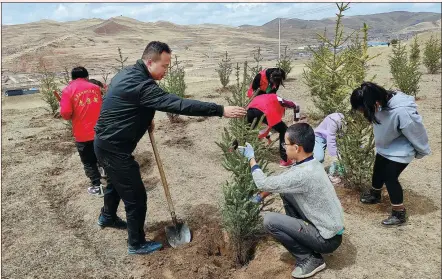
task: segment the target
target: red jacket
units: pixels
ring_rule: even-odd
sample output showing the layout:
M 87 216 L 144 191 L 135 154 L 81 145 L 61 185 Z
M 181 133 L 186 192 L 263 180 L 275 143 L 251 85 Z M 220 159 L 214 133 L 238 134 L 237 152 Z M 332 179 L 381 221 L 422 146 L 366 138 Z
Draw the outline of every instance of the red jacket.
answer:
M 266 70 L 268 69 L 263 69 L 263 70 L 259 72 L 257 76 L 259 75 L 260 76 L 259 83 L 259 89 L 265 92 L 269 84 L 266 74 Z M 255 83 L 255 79 L 250 86 L 248 91 L 247 94 L 248 98 L 251 98 L 253 94 L 254 90 L 255 90 L 258 88 L 254 88 L 253 83 Z M 254 86 L 256 87 L 256 85 Z M 256 80 L 256 77 L 255 78 Z
M 293 108 L 297 105 L 294 102 L 282 99 L 276 94 L 273 93 L 269 94 L 264 94 L 256 96 L 250 103 L 247 108 L 254 108 L 259 110 L 263 112 L 266 118 L 269 127 L 272 127 L 282 121 L 282 119 L 285 113 L 285 107 Z
M 66 120 L 72 120 L 73 134 L 77 142 L 84 142 L 94 140 L 95 133 L 94 128 L 99 116 L 102 103 L 102 99 L 100 87 L 91 83 L 87 79 L 79 78 L 70 82 L 66 88 L 62 92 L 60 104 L 60 115 Z

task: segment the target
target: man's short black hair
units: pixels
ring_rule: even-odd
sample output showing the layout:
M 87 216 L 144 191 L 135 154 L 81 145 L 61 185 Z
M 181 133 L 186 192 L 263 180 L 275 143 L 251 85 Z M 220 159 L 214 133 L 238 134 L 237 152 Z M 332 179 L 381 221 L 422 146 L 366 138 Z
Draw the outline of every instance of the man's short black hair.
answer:
M 72 69 L 71 73 L 71 77 L 73 81 L 74 80 L 78 78 L 88 78 L 88 70 L 87 72 L 86 68 L 79 66 L 81 67 L 76 67 Z
M 90 82 L 96 85 L 97 85 L 102 88 L 104 88 L 104 87 L 103 83 L 95 79 L 89 79 L 89 83 Z
M 303 147 L 304 151 L 307 153 L 312 153 L 314 148 L 315 142 L 315 136 L 313 128 L 308 124 L 306 123 L 296 123 L 289 127 L 286 132 L 289 140 L 290 144 L 296 144 Z
M 146 47 L 142 55 L 142 59 L 147 60 L 147 59 L 151 59 L 154 61 L 158 60 L 161 54 L 164 52 L 171 54 L 171 50 L 167 44 L 162 42 L 156 41 L 151 41 Z

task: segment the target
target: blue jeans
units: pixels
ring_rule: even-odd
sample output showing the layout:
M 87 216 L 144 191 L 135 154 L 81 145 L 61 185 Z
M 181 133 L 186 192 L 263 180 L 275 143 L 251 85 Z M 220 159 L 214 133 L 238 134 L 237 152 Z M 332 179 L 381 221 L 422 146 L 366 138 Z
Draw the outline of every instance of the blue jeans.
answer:
M 318 160 L 319 162 L 323 163 L 324 161 L 325 155 L 325 151 L 327 146 L 326 139 L 323 138 L 318 136 L 315 136 L 315 143 L 313 153 L 314 158 Z M 334 161 L 330 166 L 329 171 L 328 173 L 333 176 L 338 169 L 338 162 Z
M 319 162 L 323 163 L 324 161 L 326 146 L 326 139 L 323 138 L 318 136 L 315 136 L 315 143 L 313 153 L 314 158 L 318 160 Z

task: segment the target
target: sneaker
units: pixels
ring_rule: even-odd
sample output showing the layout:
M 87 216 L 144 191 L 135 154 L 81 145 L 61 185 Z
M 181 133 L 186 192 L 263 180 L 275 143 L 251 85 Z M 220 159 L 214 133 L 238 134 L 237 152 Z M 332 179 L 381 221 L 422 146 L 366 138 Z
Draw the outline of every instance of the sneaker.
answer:
M 281 167 L 286 168 L 291 166 L 295 163 L 294 160 L 289 160 L 285 161 L 281 159 L 279 165 Z
M 293 278 L 307 278 L 312 276 L 324 269 L 325 269 L 326 265 L 321 255 L 315 256 L 312 255 L 302 260 L 296 262 L 295 267 L 291 274 Z
M 88 187 L 87 192 L 91 195 L 97 196 L 99 197 L 103 197 L 104 195 L 104 188 L 103 190 L 104 185 L 102 184 L 98 185 L 100 186 L 94 186 Z
M 360 200 L 362 203 L 369 204 L 375 204 L 380 203 L 381 199 L 381 191 L 379 190 L 370 189 L 370 190 L 362 194 L 361 195 Z
M 337 176 L 329 175 L 328 176 L 330 180 L 333 184 L 337 184 L 341 182 L 341 178 Z
M 128 246 L 128 254 L 149 254 L 158 250 L 162 248 L 162 244 L 158 242 L 152 241 L 147 241 L 147 242 L 137 247 L 129 245 Z
M 109 227 L 119 229 L 126 229 L 127 227 L 127 223 L 119 217 L 118 216 L 113 220 L 106 218 L 101 214 L 100 213 L 97 224 L 102 228 Z
M 404 209 L 405 210 L 401 211 L 392 210 L 391 215 L 386 219 L 382 221 L 382 224 L 385 226 L 392 226 L 401 225 L 405 223 L 406 221 L 406 210 Z
M 271 135 L 271 128 L 267 127 L 268 128 L 263 129 L 258 132 L 258 139 L 262 139 L 268 136 L 269 135 Z

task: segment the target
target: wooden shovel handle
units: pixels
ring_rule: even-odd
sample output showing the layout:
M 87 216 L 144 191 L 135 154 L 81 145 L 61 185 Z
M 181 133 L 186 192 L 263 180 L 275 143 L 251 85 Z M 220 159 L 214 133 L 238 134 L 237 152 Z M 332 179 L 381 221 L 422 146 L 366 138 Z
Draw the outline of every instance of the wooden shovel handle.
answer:
M 149 136 L 154 153 L 156 161 L 159 171 L 162 183 L 167 201 L 172 220 L 175 226 L 176 226 L 177 223 L 175 211 L 172 200 L 170 194 L 169 188 L 167 183 L 165 173 L 163 167 L 156 144 L 154 137 L 152 132 L 149 131 Z

